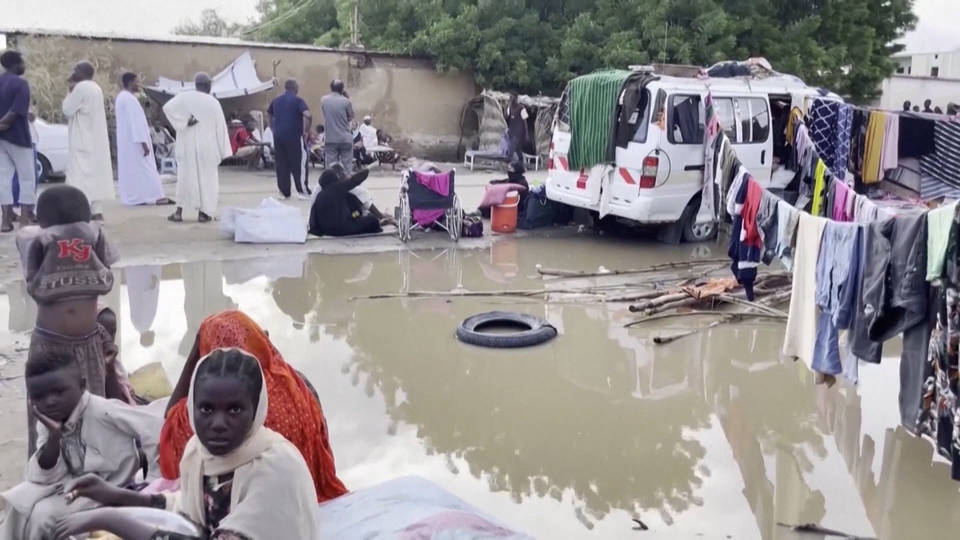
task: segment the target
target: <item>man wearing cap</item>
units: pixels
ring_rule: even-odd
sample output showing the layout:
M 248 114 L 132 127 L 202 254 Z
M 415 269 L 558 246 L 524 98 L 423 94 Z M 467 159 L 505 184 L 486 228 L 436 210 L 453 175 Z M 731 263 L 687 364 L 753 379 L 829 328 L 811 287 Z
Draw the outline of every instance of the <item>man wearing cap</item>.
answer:
M 322 98 L 321 103 L 324 118 L 325 130 L 325 159 L 326 167 L 331 167 L 336 163 L 340 163 L 343 167 L 346 175 L 350 176 L 352 169 L 353 145 L 354 137 L 350 125 L 354 118 L 354 113 L 351 101 L 345 94 L 344 83 L 339 80 L 335 80 L 330 84 L 331 92 Z

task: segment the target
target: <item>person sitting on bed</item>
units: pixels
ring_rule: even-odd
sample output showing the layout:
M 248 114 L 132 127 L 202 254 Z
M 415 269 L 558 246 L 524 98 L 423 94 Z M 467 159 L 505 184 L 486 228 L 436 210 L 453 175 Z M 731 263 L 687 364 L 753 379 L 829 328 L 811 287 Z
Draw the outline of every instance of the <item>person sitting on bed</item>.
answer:
M 237 348 L 215 350 L 200 360 L 190 384 L 187 403 L 195 435 L 190 439 L 181 462 L 181 491 L 173 493 L 152 495 L 121 489 L 106 483 L 97 476 L 84 476 L 63 486 L 66 500 L 91 500 L 108 507 L 69 515 L 57 524 L 54 537 L 60 539 L 101 529 L 128 540 L 219 540 L 312 539 L 321 537 L 316 514 L 317 498 L 309 469 L 297 448 L 278 433 L 264 426 L 268 404 L 263 372 L 256 358 Z M 160 508 L 179 513 L 202 527 L 203 535 L 191 537 L 172 534 L 109 508 L 123 506 Z
M 100 483 L 119 489 L 137 480 L 137 473 L 145 468 L 148 477 L 157 472 L 156 461 L 158 441 L 163 420 L 161 413 L 92 395 L 87 389 L 84 371 L 71 354 L 62 350 L 48 349 L 30 356 L 25 367 L 25 381 L 30 405 L 39 421 L 38 449 L 28 460 L 25 481 L 0 495 L 6 504 L 5 516 L 0 527 L 0 538 L 15 539 L 46 539 L 59 518 L 99 506 L 88 498 L 71 505 L 60 488 L 64 483 L 89 475 Z

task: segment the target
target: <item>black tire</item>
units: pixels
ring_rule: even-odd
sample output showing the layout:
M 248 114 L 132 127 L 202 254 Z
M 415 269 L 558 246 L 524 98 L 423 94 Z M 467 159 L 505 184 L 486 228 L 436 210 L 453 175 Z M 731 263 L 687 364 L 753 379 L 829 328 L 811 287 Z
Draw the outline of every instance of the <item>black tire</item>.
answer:
M 681 215 L 680 222 L 682 229 L 682 236 L 684 241 L 690 243 L 703 242 L 711 240 L 715 238 L 717 233 L 716 223 L 712 223 L 696 224 L 696 217 L 700 207 L 700 199 L 698 195 L 687 206 Z
M 471 316 L 464 320 L 457 329 L 456 334 L 458 339 L 465 343 L 478 346 L 494 348 L 514 348 L 538 345 L 550 340 L 557 336 L 557 330 L 545 320 L 529 315 L 511 312 L 494 311 Z M 485 326 L 496 324 L 525 328 L 516 332 L 501 334 L 484 333 L 478 330 Z
M 52 169 L 51 165 L 49 161 L 46 157 L 41 154 L 37 154 L 37 162 L 39 166 L 37 181 L 38 183 L 42 183 L 47 181 L 52 173 Z

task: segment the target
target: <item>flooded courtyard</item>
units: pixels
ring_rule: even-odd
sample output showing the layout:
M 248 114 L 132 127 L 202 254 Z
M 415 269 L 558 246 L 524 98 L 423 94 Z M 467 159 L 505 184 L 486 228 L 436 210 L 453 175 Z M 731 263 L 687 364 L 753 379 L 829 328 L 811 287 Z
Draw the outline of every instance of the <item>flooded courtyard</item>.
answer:
M 512 527 L 541 538 L 820 538 L 794 533 L 782 525 L 814 523 L 855 536 L 895 538 L 954 538 L 960 524 L 960 496 L 946 462 L 934 456 L 931 443 L 911 436 L 898 425 L 898 344 L 888 344 L 883 365 L 861 364 L 861 386 L 817 387 L 805 367 L 779 358 L 784 325 L 772 321 L 720 326 L 665 345 L 654 345 L 651 336 L 686 330 L 704 322 L 679 317 L 628 329 L 623 326 L 637 318 L 624 305 L 495 297 L 461 297 L 356 299 L 366 295 L 420 291 L 490 291 L 544 288 L 535 266 L 594 271 L 601 265 L 611 269 L 725 255 L 722 246 L 668 246 L 577 234 L 572 238 L 498 238 L 487 250 L 440 250 L 354 255 L 297 255 L 235 261 L 205 261 L 162 266 L 129 266 L 117 271 L 119 285 L 105 301 L 120 313 L 121 358 L 130 372 L 156 361 L 175 382 L 203 318 L 226 308 L 242 309 L 264 327 L 287 361 L 309 377 L 323 401 L 340 477 L 353 490 L 408 474 L 428 478 Z M 515 310 L 543 317 L 558 328 L 560 337 L 542 346 L 517 350 L 482 349 L 457 343 L 453 331 L 465 316 L 488 310 Z M 13 334 L 26 333 L 36 316 L 21 284 L 11 284 L 0 308 L 0 319 Z M 634 530 L 636 517 L 651 530 Z

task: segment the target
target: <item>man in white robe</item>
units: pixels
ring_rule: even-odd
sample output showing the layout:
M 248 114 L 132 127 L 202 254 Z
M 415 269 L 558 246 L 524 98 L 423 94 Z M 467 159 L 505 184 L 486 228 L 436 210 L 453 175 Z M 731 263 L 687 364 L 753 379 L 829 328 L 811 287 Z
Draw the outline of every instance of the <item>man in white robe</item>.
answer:
M 92 79 L 94 75 L 94 67 L 88 62 L 78 62 L 70 79 L 72 87 L 63 104 L 62 109 L 69 122 L 68 139 L 69 156 L 66 172 L 66 183 L 80 189 L 86 196 L 90 203 L 94 220 L 103 220 L 101 201 L 115 199 L 112 165 L 103 94 L 102 90 Z
M 151 134 L 143 108 L 135 95 L 140 91 L 140 83 L 136 74 L 128 72 L 122 75 L 121 81 L 123 88 L 118 94 L 115 101 L 118 187 L 121 202 L 125 205 L 166 204 L 172 202 L 165 197 L 157 168 L 152 145 Z
M 219 102 L 210 95 L 212 82 L 208 74 L 200 72 L 195 76 L 195 90 L 178 94 L 164 105 L 163 112 L 176 131 L 177 187 L 176 195 L 177 209 L 168 219 L 174 222 L 182 222 L 183 208 L 198 210 L 198 221 L 202 223 L 211 221 L 216 212 L 219 190 L 219 180 L 218 167 L 222 160 L 232 155 L 225 117 Z

